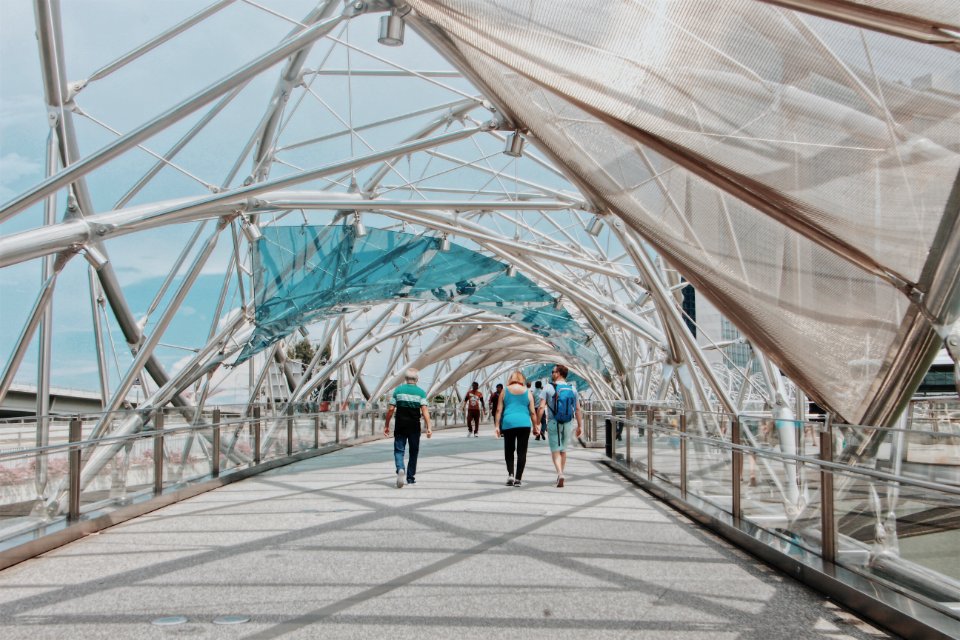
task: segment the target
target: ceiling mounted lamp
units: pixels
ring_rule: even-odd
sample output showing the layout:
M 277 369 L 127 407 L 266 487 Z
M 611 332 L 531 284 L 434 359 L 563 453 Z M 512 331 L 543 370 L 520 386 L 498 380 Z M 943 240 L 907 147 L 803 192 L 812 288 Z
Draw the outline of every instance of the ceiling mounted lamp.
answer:
M 602 229 L 604 223 L 602 217 L 599 215 L 594 215 L 589 223 L 586 228 L 587 233 L 595 237 L 598 236 Z
M 515 277 L 517 274 L 517 267 L 513 264 L 509 264 L 507 267 L 506 273 L 507 277 Z
M 355 212 L 352 227 L 353 225 L 353 230 L 354 236 L 358 238 L 363 237 L 367 235 L 367 231 L 365 227 L 362 222 L 361 217 L 359 212 Z
M 450 251 L 451 247 L 451 242 L 447 234 L 443 234 L 440 239 L 439 251 L 446 252 Z
M 519 131 L 514 131 L 507 137 L 505 149 L 504 151 L 505 155 L 516 158 L 520 158 L 523 153 L 523 148 L 525 140 Z
M 402 14 L 398 13 L 398 9 L 394 8 L 389 15 L 382 16 L 380 22 L 380 32 L 378 41 L 381 45 L 390 46 L 402 46 L 404 43 L 404 37 L 405 21 Z

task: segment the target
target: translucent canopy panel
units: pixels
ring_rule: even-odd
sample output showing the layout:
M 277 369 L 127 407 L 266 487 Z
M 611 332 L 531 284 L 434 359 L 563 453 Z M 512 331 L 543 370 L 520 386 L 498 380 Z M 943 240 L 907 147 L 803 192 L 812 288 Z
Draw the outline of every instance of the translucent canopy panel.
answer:
M 514 3 L 491 0 L 412 0 L 423 31 L 452 46 L 450 56 L 480 79 L 518 121 L 575 175 L 599 206 L 611 209 L 647 239 L 815 399 L 850 421 L 884 421 L 937 348 L 938 335 L 956 319 L 955 265 L 950 245 L 957 205 L 949 202 L 960 168 L 960 57 L 954 52 L 761 3 L 743 0 L 720 3 L 644 1 L 603 6 L 604 11 L 587 11 L 573 0 Z M 954 91 L 944 91 L 941 77 L 957 76 Z
M 405 299 L 459 304 L 503 316 L 546 340 L 561 353 L 601 373 L 607 372 L 601 356 L 588 345 L 588 336 L 566 310 L 556 304 L 556 298 L 523 275 L 508 273 L 507 265 L 454 243 L 445 249 L 440 238 L 374 228 L 359 236 L 354 225 L 305 226 L 272 226 L 264 229 L 254 256 L 254 271 L 256 330 L 239 358 L 240 363 L 308 323 L 364 305 Z
M 551 372 L 554 364 L 541 364 L 527 367 L 523 369 L 523 373 L 526 379 L 533 382 L 540 380 L 544 382 L 549 382 L 551 378 Z M 590 383 L 583 378 L 570 370 L 567 376 L 566 380 L 574 384 L 577 390 L 583 392 L 590 389 Z

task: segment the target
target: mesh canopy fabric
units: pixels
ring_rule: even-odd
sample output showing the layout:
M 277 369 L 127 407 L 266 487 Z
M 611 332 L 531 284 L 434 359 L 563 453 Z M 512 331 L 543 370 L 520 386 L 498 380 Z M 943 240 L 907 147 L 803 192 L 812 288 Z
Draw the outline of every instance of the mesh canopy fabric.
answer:
M 256 329 L 237 361 L 242 362 L 308 323 L 367 304 L 400 299 L 412 299 L 460 304 L 506 317 L 548 341 L 559 352 L 603 374 L 607 373 L 602 357 L 588 345 L 588 335 L 564 308 L 555 308 L 555 298 L 522 274 L 508 276 L 505 264 L 454 243 L 445 251 L 440 251 L 441 239 L 373 228 L 359 238 L 350 225 L 313 226 L 267 226 L 258 242 L 254 260 L 254 292 Z
M 413 0 L 410 4 L 452 38 L 464 60 L 546 148 L 550 149 L 602 201 L 647 239 L 814 398 L 852 422 L 862 420 L 892 365 L 902 336 L 919 315 L 891 281 L 917 282 L 935 256 L 931 253 L 960 163 L 960 95 L 914 89 L 908 81 L 931 70 L 956 69 L 957 54 L 752 2 L 642 2 L 605 5 L 602 11 L 589 11 L 574 1 Z M 742 186 L 749 197 L 731 197 L 730 183 Z

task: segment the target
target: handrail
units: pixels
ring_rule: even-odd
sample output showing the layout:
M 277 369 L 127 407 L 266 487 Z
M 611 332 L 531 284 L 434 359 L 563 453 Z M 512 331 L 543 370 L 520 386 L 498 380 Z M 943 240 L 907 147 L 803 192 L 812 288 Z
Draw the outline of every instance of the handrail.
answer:
M 21 457 L 72 449 L 78 447 L 82 448 L 102 444 L 145 439 L 161 435 L 165 436 L 175 434 L 191 432 L 204 432 L 209 431 L 216 427 L 245 426 L 258 418 L 250 417 L 219 421 L 216 425 L 207 424 L 195 425 L 180 425 L 168 428 L 158 429 L 153 428 L 121 436 L 106 436 L 89 440 L 69 441 L 36 447 L 0 450 L 0 462 L 9 459 L 16 459 Z M 287 416 L 261 416 L 258 420 L 308 418 L 328 416 L 376 414 L 380 410 L 348 410 L 321 412 L 317 412 Z
M 907 476 L 902 476 L 864 467 L 853 467 L 844 464 L 812 457 L 795 455 L 747 445 L 733 443 L 722 440 L 699 436 L 673 428 L 653 425 L 630 418 L 607 416 L 615 418 L 619 422 L 671 434 L 672 436 L 695 440 L 715 446 L 719 446 L 732 451 L 736 450 L 776 460 L 786 460 L 810 464 L 849 474 L 856 474 L 869 476 L 880 480 L 891 481 L 960 496 L 960 487 L 929 482 Z
M 28 516 L 4 520 L 0 529 L 0 569 L 94 531 L 120 522 L 153 509 L 278 466 L 330 451 L 335 447 L 382 437 L 382 423 L 386 409 L 370 408 L 310 412 L 284 416 L 265 416 L 255 409 L 249 417 L 241 415 L 223 419 L 219 407 L 213 407 L 211 422 L 203 424 L 177 424 L 165 429 L 164 419 L 168 412 L 161 409 L 139 412 L 144 418 L 154 420 L 149 427 L 135 433 L 82 439 L 81 430 L 83 423 L 79 416 L 70 417 L 67 441 L 43 446 L 0 451 L 0 464 L 12 462 L 17 466 L 29 461 L 48 461 L 51 454 L 68 454 L 66 473 L 50 479 L 42 495 L 33 493 L 34 480 L 9 484 L 14 504 L 33 505 Z M 90 489 L 83 455 L 86 450 L 118 448 L 118 443 L 136 443 L 141 453 L 153 458 L 152 463 L 130 466 L 129 458 L 118 462 L 122 497 L 82 502 L 81 497 Z M 429 407 L 436 430 L 463 425 L 456 407 Z M 275 418 L 286 423 L 286 449 L 271 446 L 261 435 L 267 433 Z M 181 446 L 188 446 L 180 438 L 201 433 L 208 444 L 190 455 L 177 455 Z M 127 474 L 135 469 L 140 476 L 128 485 Z M 29 484 L 28 495 L 17 495 Z M 251 451 L 234 450 L 235 446 L 245 446 Z M 223 457 L 230 463 L 228 467 L 220 466 Z M 237 429 L 236 437 L 223 433 Z M 321 429 L 328 434 L 321 443 Z M 171 450 L 171 436 L 178 436 Z M 115 412 L 128 416 L 130 411 Z
M 743 414 L 720 413 L 726 418 L 719 426 L 701 412 L 681 408 L 637 404 L 633 416 L 605 414 L 608 464 L 653 494 L 739 546 L 777 566 L 861 614 L 905 637 L 944 637 L 942 629 L 956 629 L 960 614 L 953 604 L 960 599 L 960 582 L 943 572 L 931 561 L 899 550 L 898 523 L 913 524 L 912 534 L 957 530 L 950 512 L 959 503 L 958 467 L 939 467 L 941 459 L 920 468 L 927 478 L 904 475 L 903 470 L 925 458 L 908 458 L 917 437 L 956 446 L 958 433 L 842 424 Z M 778 427 L 769 431 L 776 441 L 770 449 L 753 437 L 755 421 Z M 803 455 L 806 427 L 812 427 L 819 442 L 815 455 Z M 846 437 L 845 451 L 855 459 L 835 461 L 832 451 L 841 436 Z M 884 445 L 883 453 L 875 446 L 862 454 L 862 465 L 856 446 L 862 440 Z M 744 487 L 743 478 L 749 456 L 751 481 L 756 473 L 764 482 Z M 691 428 L 697 417 L 710 420 L 709 431 L 699 432 Z M 950 464 L 958 459 L 954 449 L 937 450 Z M 873 467 L 884 460 L 891 461 L 890 472 Z M 623 450 L 614 435 L 623 435 Z

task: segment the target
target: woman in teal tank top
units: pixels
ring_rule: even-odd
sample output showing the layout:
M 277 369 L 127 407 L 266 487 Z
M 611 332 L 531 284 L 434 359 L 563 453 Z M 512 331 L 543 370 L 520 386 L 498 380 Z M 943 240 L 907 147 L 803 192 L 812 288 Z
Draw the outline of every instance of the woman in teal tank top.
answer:
M 523 374 L 519 371 L 514 371 L 510 376 L 506 387 L 499 397 L 495 424 L 499 425 L 495 431 L 497 437 L 504 436 L 505 457 L 508 473 L 507 486 L 521 487 L 521 478 L 525 467 L 527 448 L 531 430 L 538 435 L 539 427 L 537 423 L 532 394 L 526 386 Z M 516 452 L 516 468 L 513 460 Z

